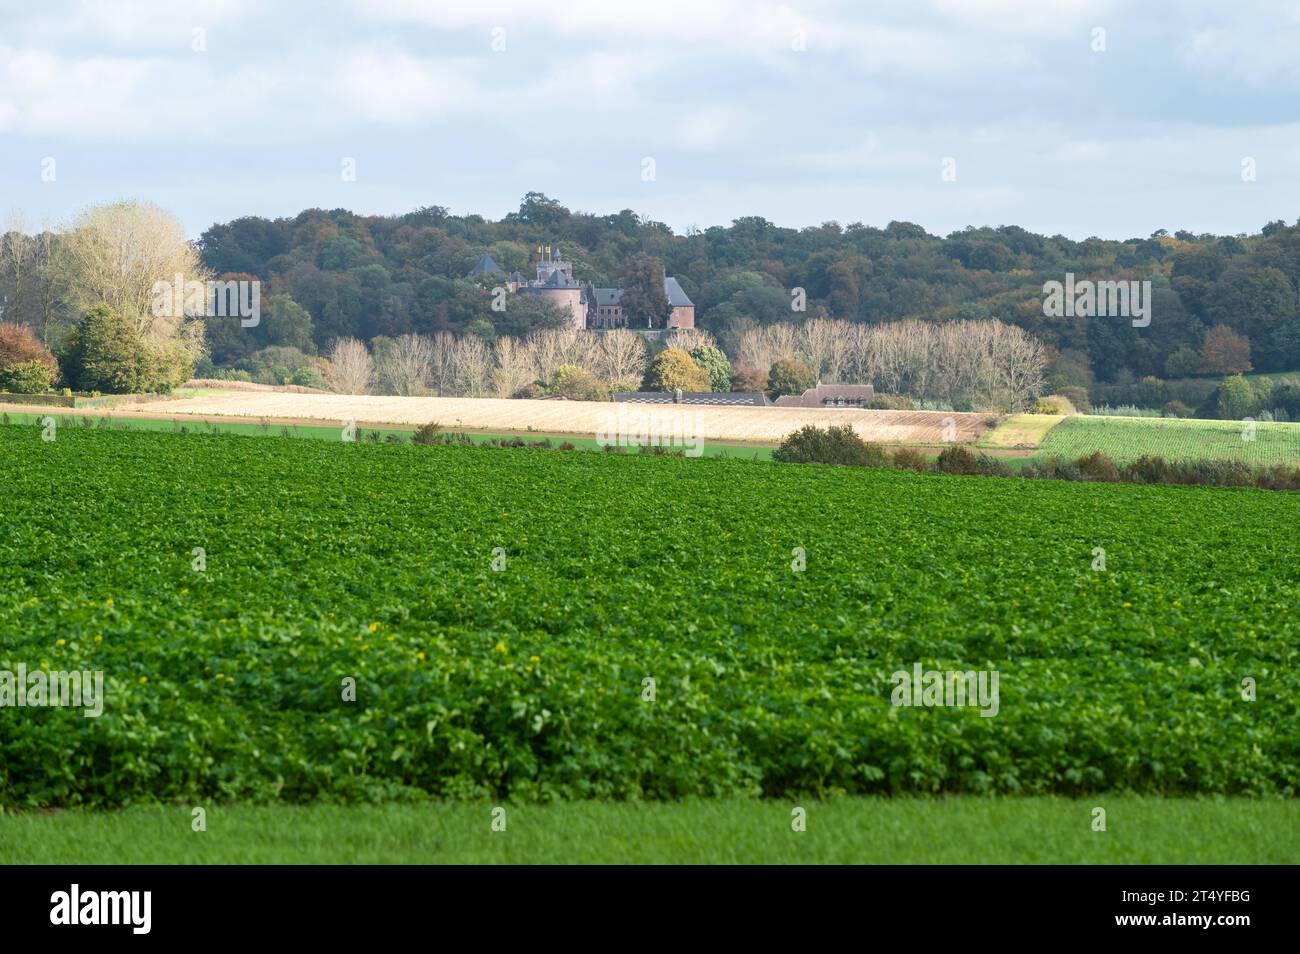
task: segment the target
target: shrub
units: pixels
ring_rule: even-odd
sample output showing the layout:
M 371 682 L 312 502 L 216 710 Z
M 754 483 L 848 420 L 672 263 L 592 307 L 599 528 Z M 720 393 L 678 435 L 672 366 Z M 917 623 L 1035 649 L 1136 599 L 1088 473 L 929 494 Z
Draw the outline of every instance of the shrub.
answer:
M 905 410 L 909 411 L 916 410 L 916 405 L 912 400 L 901 395 L 883 394 L 876 394 L 866 407 L 871 409 L 892 410 Z
M 980 453 L 978 460 L 979 474 L 986 476 L 1014 476 L 1014 471 L 1000 459 Z
M 1176 400 L 1171 400 L 1164 405 L 1163 413 L 1164 417 L 1183 418 L 1191 417 L 1193 413 L 1192 408 L 1180 401 Z
M 1117 482 L 1120 478 L 1119 468 L 1108 456 L 1097 450 L 1088 455 L 1078 458 L 1075 465 L 1082 476 L 1091 480 L 1109 482 Z
M 1074 410 L 1086 414 L 1091 408 L 1089 397 L 1087 390 L 1081 387 L 1068 386 L 1058 389 L 1057 394 L 1067 400 Z
M 743 365 L 737 365 L 733 367 L 732 378 L 732 390 L 744 392 L 763 392 L 767 390 L 769 376 L 769 372 Z
M 32 360 L 12 364 L 0 369 L 0 389 L 19 394 L 42 394 L 50 388 L 55 378 L 55 370 L 44 362 L 39 360 Z
M 677 348 L 667 348 L 652 360 L 645 377 L 644 385 L 647 390 L 656 391 L 673 391 L 677 389 L 700 392 L 712 390 L 712 380 L 708 372 L 695 363 L 687 351 Z
M 812 371 L 800 361 L 792 358 L 785 358 L 775 363 L 770 370 L 768 381 L 768 389 L 774 398 L 785 395 L 800 395 L 817 384 Z
M 879 445 L 863 441 L 853 430 L 850 425 L 844 424 L 823 429 L 813 425 L 807 425 L 788 435 L 772 456 L 775 461 L 793 463 L 819 463 L 852 466 L 880 467 L 886 464 L 886 456 Z
M 329 390 L 321 369 L 315 365 L 305 365 L 294 370 L 290 381 L 293 385 L 313 388 L 321 390 Z
M 1124 480 L 1138 483 L 1164 483 L 1171 482 L 1172 470 L 1169 464 L 1159 455 L 1144 455 L 1121 468 L 1121 474 Z
M 53 355 L 28 326 L 12 323 L 0 323 L 0 388 L 19 393 L 44 393 L 58 376 L 58 365 Z M 44 367 L 48 372 L 48 378 L 38 370 L 35 366 Z
M 548 393 L 573 400 L 590 401 L 605 401 L 609 399 L 609 393 L 601 383 L 588 371 L 575 365 L 562 365 L 555 371 Z
M 895 469 L 922 472 L 930 471 L 930 463 L 924 454 L 912 448 L 903 447 L 895 451 L 892 457 L 892 465 Z
M 444 443 L 446 435 L 441 433 L 441 425 L 436 422 L 428 422 L 417 427 L 412 437 L 412 443 L 419 445 L 438 445 Z
M 936 469 L 941 473 L 960 475 L 975 475 L 981 473 L 979 462 L 975 454 L 964 446 L 958 445 L 951 445 L 940 452 L 936 464 Z
M 512 398 L 519 399 L 537 399 L 545 396 L 546 392 L 537 383 L 529 383 L 512 394 Z

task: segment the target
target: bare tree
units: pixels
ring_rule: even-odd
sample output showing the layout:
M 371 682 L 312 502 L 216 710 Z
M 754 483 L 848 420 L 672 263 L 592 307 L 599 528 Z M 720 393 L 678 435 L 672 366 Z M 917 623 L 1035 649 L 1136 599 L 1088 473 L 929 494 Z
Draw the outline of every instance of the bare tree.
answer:
M 334 342 L 324 374 L 330 389 L 340 394 L 369 394 L 375 378 L 374 362 L 364 343 L 354 338 L 341 338 Z
M 397 338 L 376 363 L 376 372 L 382 393 L 405 396 L 421 395 L 427 393 L 432 372 L 434 348 L 429 338 L 413 334 L 406 334 Z
M 848 363 L 849 346 L 852 335 L 850 323 L 844 321 L 813 317 L 804 323 L 797 336 L 797 347 L 809 360 L 809 365 L 819 379 L 828 383 L 841 382 Z
M 433 337 L 429 382 L 436 394 L 440 396 L 452 394 L 456 389 L 456 373 L 457 345 L 455 336 L 449 332 L 443 331 Z
M 645 339 L 640 335 L 625 329 L 617 329 L 601 333 L 599 337 L 598 376 L 608 385 L 613 386 L 625 383 L 638 382 L 643 378 L 648 364 L 648 349 Z
M 492 377 L 492 389 L 496 396 L 502 398 L 509 398 L 535 380 L 536 373 L 531 352 L 525 343 L 511 337 L 499 337 L 494 345 Z
M 696 346 L 703 345 L 716 347 L 716 342 L 713 335 L 706 330 L 697 328 L 675 328 L 668 331 L 663 340 L 665 347 L 689 351 Z
M 474 334 L 468 334 L 458 338 L 454 363 L 455 369 L 455 384 L 457 393 L 471 397 L 482 397 L 487 391 L 492 378 L 493 366 L 492 351 L 482 337 Z
M 184 301 L 186 282 L 204 282 L 211 276 L 201 264 L 197 250 L 186 240 L 182 226 L 175 217 L 152 203 L 122 202 L 92 208 L 79 215 L 61 237 L 56 247 L 58 272 L 77 314 L 102 301 L 129 319 L 140 333 L 161 343 L 175 338 L 183 321 L 181 307 L 166 309 L 153 307 L 159 294 L 155 287 L 158 282 L 168 282 L 174 305 Z M 179 275 L 182 288 L 173 287 Z

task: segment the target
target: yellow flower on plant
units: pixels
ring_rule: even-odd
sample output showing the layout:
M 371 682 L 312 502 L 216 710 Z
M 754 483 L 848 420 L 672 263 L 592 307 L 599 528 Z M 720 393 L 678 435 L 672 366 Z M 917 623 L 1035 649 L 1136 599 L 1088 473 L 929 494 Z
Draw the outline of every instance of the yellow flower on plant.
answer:
M 63 639 L 57 639 L 56 642 L 56 646 L 62 646 L 66 645 L 66 641 Z
M 507 650 L 505 643 L 503 641 L 499 641 L 495 647 L 495 651 L 499 653 L 505 653 Z
M 148 677 L 143 675 L 138 678 L 138 683 L 143 685 L 148 682 Z
M 423 651 L 415 653 L 417 660 L 422 661 L 426 660 L 426 655 Z
M 372 634 L 376 632 L 380 626 L 380 622 L 372 622 L 368 627 L 368 632 L 372 633 Z
M 535 663 L 540 662 L 540 657 L 536 655 L 529 656 L 529 661 Z
M 102 634 L 98 634 L 94 637 L 94 641 L 98 643 L 98 642 L 102 642 Z

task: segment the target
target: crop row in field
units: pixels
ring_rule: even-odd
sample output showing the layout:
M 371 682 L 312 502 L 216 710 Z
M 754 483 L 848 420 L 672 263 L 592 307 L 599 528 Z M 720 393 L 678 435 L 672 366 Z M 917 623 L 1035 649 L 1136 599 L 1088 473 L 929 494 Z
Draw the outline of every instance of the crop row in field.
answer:
M 701 460 L 65 429 L 47 444 L 36 427 L 0 427 L 0 669 L 103 670 L 108 694 L 101 717 L 55 708 L 0 708 L 0 805 L 112 805 L 145 800 L 377 800 L 414 795 L 531 799 L 927 792 L 1010 793 L 1292 793 L 1300 782 L 1300 625 L 1293 610 L 1300 596 L 1300 496 L 1189 487 L 1083 485 Z M 997 671 L 1001 683 L 996 716 L 965 708 L 891 706 L 893 672 L 923 669 Z M 1244 678 L 1255 680 L 1257 699 L 1242 698 Z
M 1040 446 L 1041 456 L 1056 456 L 1074 459 L 1099 450 L 1119 463 L 1134 460 L 1144 455 L 1159 456 L 1170 459 L 1234 460 L 1261 467 L 1278 464 L 1295 465 L 1300 463 L 1300 424 L 1164 418 L 1133 418 L 1075 415 L 1048 432 Z

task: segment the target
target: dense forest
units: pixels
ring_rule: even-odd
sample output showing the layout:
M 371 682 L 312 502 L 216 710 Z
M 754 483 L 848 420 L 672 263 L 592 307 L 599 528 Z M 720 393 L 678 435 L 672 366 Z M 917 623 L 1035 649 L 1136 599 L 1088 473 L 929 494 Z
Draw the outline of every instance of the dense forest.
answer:
M 1186 355 L 1201 350 L 1208 329 L 1221 324 L 1245 337 L 1254 371 L 1283 371 L 1300 367 L 1300 227 L 1271 222 L 1256 236 L 1220 236 L 1162 232 L 1121 242 L 1036 235 L 1018 227 L 970 228 L 942 238 L 904 221 L 876 229 L 854 221 L 793 230 L 753 216 L 684 236 L 626 210 L 610 216 L 573 212 L 545 195 L 527 195 L 518 210 L 495 223 L 476 215 L 456 216 L 435 205 L 398 217 L 361 217 L 345 211 L 308 210 L 291 219 L 244 218 L 210 228 L 199 241 L 202 260 L 213 272 L 255 276 L 304 307 L 312 319 L 312 338 L 318 349 L 341 335 L 362 338 L 465 330 L 475 322 L 487 322 L 500 334 L 518 334 L 545 314 L 493 313 L 483 292 L 463 277 L 486 250 L 507 270 L 529 271 L 529 255 L 538 243 L 560 245 L 581 279 L 615 286 L 632 257 L 643 252 L 660 260 L 697 304 L 697 323 L 725 342 L 750 321 L 760 325 L 806 317 L 792 312 L 792 289 L 805 289 L 807 314 L 878 324 L 910 318 L 938 321 L 995 317 L 1026 329 L 1052 350 L 1052 383 L 1084 387 L 1131 378 L 1192 376 L 1198 369 Z M 1044 317 L 1042 285 L 1069 272 L 1079 280 L 1152 280 L 1152 322 L 1141 329 L 1122 319 Z
M 904 221 L 877 228 L 855 222 L 794 229 L 753 217 L 683 235 L 628 210 L 606 216 L 574 211 L 540 193 L 529 193 L 516 211 L 497 222 L 431 205 L 397 217 L 362 216 L 343 210 L 307 210 L 290 219 L 247 217 L 208 228 L 196 244 L 202 266 L 218 277 L 261 280 L 264 320 L 251 334 L 234 323 L 209 322 L 204 372 L 257 364 L 260 350 L 291 348 L 322 355 L 340 338 L 381 339 L 446 332 L 517 336 L 563 320 L 531 296 L 513 296 L 509 308 L 493 312 L 489 293 L 464 277 L 486 251 L 505 269 L 531 273 L 530 256 L 539 243 L 561 247 L 580 281 L 620 286 L 635 260 L 656 259 L 695 302 L 698 327 L 709 330 L 730 354 L 744 332 L 772 324 L 823 317 L 878 326 L 911 318 L 932 322 L 997 318 L 1037 337 L 1046 348 L 1048 390 L 1084 390 L 1121 404 L 1154 379 L 1188 380 L 1238 371 L 1280 372 L 1300 368 L 1300 224 L 1268 223 L 1259 234 L 1234 236 L 1195 235 L 1182 231 L 1120 241 L 1037 235 L 1015 226 L 968 228 L 942 238 Z M 1151 280 L 1151 324 L 1139 329 L 1123 318 L 1045 317 L 1043 284 L 1068 274 L 1099 281 Z M 46 327 L 39 312 L 58 291 L 16 289 L 10 254 L 0 280 L 6 320 Z M 803 314 L 791 304 L 805 297 Z

